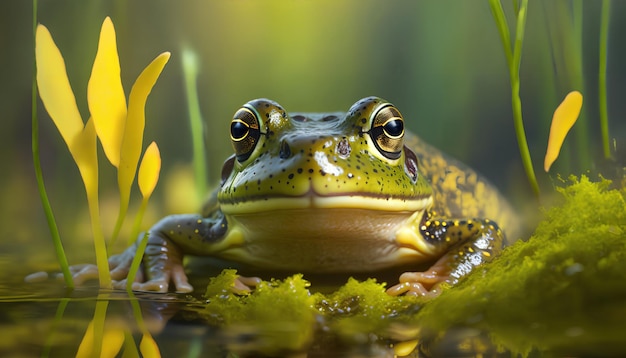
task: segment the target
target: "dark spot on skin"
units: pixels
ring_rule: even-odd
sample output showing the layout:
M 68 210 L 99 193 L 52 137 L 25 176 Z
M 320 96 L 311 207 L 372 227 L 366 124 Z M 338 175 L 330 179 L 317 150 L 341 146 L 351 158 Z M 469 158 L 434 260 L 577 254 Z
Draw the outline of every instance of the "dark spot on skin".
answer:
M 294 174 L 292 173 L 291 172 L 288 176 L 289 179 L 293 179 L 294 178 Z
M 311 168 L 309 169 L 308 170 L 309 173 L 313 173 L 315 171 Z
M 298 174 L 300 174 L 304 171 L 303 170 L 302 168 L 298 168 L 297 171 Z

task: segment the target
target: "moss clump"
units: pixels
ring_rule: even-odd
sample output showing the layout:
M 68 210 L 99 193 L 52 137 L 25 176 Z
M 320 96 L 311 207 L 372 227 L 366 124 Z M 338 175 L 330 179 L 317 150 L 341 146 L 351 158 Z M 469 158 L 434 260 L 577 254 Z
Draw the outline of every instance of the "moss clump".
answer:
M 310 293 L 308 289 L 309 283 L 299 275 L 295 275 L 284 280 L 263 281 L 250 295 L 235 295 L 231 290 L 237 277 L 236 270 L 224 270 L 221 274 L 211 280 L 207 288 L 205 296 L 208 300 L 201 311 L 202 315 L 211 322 L 225 327 L 225 331 L 233 337 L 254 337 L 254 342 L 249 342 L 254 349 L 269 354 L 274 354 L 284 351 L 296 351 L 306 346 L 313 339 L 314 327 L 317 311 L 315 307 L 316 297 Z
M 414 297 L 393 297 L 386 294 L 384 284 L 378 283 L 373 279 L 361 282 L 351 278 L 345 285 L 331 294 L 311 293 L 308 288 L 309 284 L 300 274 L 281 280 L 264 281 L 248 295 L 236 295 L 232 291 L 237 274 L 235 270 L 224 270 L 221 274 L 211 280 L 206 290 L 207 303 L 200 308 L 200 314 L 210 322 L 221 326 L 233 337 L 254 337 L 254 341 L 246 347 L 267 354 L 274 354 L 287 351 L 295 351 L 305 348 L 312 339 L 316 330 L 329 331 L 336 337 L 347 343 L 364 343 L 376 338 L 376 333 L 384 336 L 391 323 L 406 322 L 411 317 L 410 313 L 419 308 L 416 303 L 420 300 Z
M 442 293 L 440 297 L 426 305 L 416 318 L 425 326 L 436 332 L 442 332 L 454 326 L 463 325 L 480 328 L 490 332 L 492 339 L 504 348 L 524 354 L 534 351 L 558 354 L 613 354 L 623 351 L 623 339 L 626 335 L 624 320 L 626 316 L 626 217 L 625 190 L 611 190 L 609 180 L 594 182 L 583 176 L 579 179 L 571 177 L 571 185 L 558 189 L 563 199 L 562 204 L 545 211 L 545 218 L 528 241 L 520 241 L 505 250 L 499 258 L 469 276 L 457 286 Z
M 418 298 L 406 296 L 400 297 L 389 296 L 385 291 L 385 285 L 378 283 L 373 279 L 369 279 L 363 282 L 350 278 L 346 284 L 333 293 L 326 296 L 317 295 L 319 312 L 324 315 L 327 328 L 346 342 L 355 343 L 363 343 L 371 340 L 373 334 L 379 336 L 388 336 L 390 328 L 395 324 L 411 322 L 411 317 L 420 307 Z

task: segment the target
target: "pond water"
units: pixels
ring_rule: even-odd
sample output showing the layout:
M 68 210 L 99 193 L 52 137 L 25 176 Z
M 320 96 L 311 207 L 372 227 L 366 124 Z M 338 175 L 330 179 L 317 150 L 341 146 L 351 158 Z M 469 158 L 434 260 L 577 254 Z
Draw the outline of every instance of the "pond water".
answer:
M 392 357 L 400 354 L 404 356 L 454 356 L 478 353 L 495 355 L 497 351 L 484 333 L 473 329 L 452 329 L 443 339 L 415 341 L 418 325 L 396 325 L 387 336 L 373 333 L 356 332 L 351 336 L 346 336 L 345 332 L 335 332 L 327 319 L 320 315 L 303 327 L 302 319 L 290 321 L 291 317 L 277 318 L 276 322 L 261 322 L 241 324 L 216 324 L 216 320 L 204 314 L 206 301 L 201 294 L 188 295 L 171 293 L 161 294 L 136 292 L 131 295 L 124 291 L 101 290 L 93 284 L 71 290 L 64 289 L 62 282 L 52 281 L 28 284 L 13 278 L 0 287 L 0 357 L 61 357 L 78 356 L 91 357 L 102 347 L 102 356 L 191 357 L 291 356 L 296 357 Z M 404 337 L 404 342 L 391 336 Z M 417 303 L 411 310 L 419 310 Z

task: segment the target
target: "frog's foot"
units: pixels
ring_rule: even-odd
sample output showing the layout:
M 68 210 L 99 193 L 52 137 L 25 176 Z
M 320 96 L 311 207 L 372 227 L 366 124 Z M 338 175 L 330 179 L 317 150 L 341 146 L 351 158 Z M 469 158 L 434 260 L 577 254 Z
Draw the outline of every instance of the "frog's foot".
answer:
M 426 271 L 422 272 L 406 272 L 401 275 L 399 279 L 399 283 L 389 288 L 386 292 L 392 296 L 398 296 L 404 294 L 412 296 L 424 296 L 433 298 L 439 295 L 440 291 L 438 285 L 449 280 L 451 271 L 450 266 L 450 258 L 446 255 L 440 259 Z
M 169 291 L 170 284 L 173 282 L 176 292 L 185 293 L 192 292 L 193 288 L 189 283 L 183 267 L 182 256 L 177 248 L 167 241 L 160 238 L 154 238 L 152 234 L 145 251 L 142 266 L 138 271 L 132 286 L 132 290 L 137 291 L 142 291 L 159 292 L 164 293 Z M 114 285 L 115 288 L 125 288 L 127 284 L 127 278 L 130 267 L 136 251 L 136 245 L 133 245 L 121 254 L 111 257 L 109 261 L 112 279 L 115 280 Z

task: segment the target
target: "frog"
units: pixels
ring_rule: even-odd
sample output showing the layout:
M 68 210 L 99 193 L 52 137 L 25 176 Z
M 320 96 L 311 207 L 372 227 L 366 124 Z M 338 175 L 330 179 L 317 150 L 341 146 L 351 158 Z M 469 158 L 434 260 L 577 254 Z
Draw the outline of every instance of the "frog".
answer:
M 132 284 L 133 290 L 164 292 L 190 292 L 194 290 L 188 279 L 183 258 L 189 256 L 206 256 L 245 264 L 262 269 L 293 272 L 311 272 L 324 274 L 365 272 L 372 273 L 392 267 L 417 267 L 427 265 L 425 270 L 403 272 L 396 283 L 386 290 L 391 295 L 436 295 L 442 283 L 454 285 L 469 273 L 497 256 L 506 244 L 505 227 L 514 227 L 516 216 L 508 201 L 482 176 L 459 161 L 451 158 L 407 130 L 404 117 L 396 106 L 378 97 L 367 97 L 358 101 L 346 112 L 310 113 L 289 113 L 278 103 L 268 99 L 256 99 L 248 102 L 236 111 L 230 123 L 230 136 L 233 152 L 224 162 L 219 183 L 199 213 L 170 215 L 160 220 L 147 231 L 147 245 L 143 258 L 143 269 Z M 121 253 L 109 259 L 110 271 L 116 287 L 122 288 L 141 239 Z M 235 285 L 241 290 L 253 289 L 260 278 L 240 276 Z M 83 281 L 95 275 L 96 269 L 75 269 L 74 280 Z

